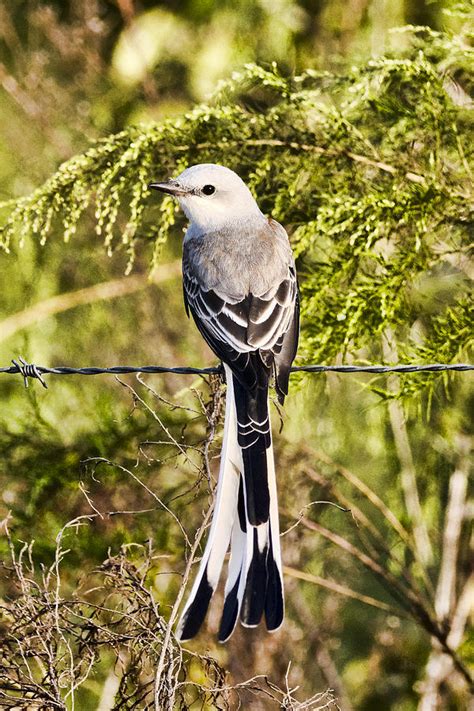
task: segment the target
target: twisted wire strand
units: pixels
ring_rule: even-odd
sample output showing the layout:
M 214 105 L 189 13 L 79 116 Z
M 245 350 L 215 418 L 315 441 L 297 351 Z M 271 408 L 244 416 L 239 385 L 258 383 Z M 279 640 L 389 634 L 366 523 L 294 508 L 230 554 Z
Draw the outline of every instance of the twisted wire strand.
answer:
M 172 367 L 152 365 L 146 366 L 114 366 L 105 368 L 97 367 L 89 367 L 75 368 L 67 366 L 49 367 L 27 363 L 21 356 L 17 360 L 12 360 L 12 366 L 0 367 L 0 373 L 23 375 L 25 387 L 28 387 L 28 378 L 38 379 L 46 389 L 47 385 L 43 377 L 44 374 L 63 375 L 88 375 L 111 374 L 148 373 L 171 373 L 183 375 L 198 375 L 223 374 L 222 366 L 203 368 L 198 368 L 182 366 Z M 292 367 L 290 372 L 300 372 L 321 373 L 326 372 L 349 373 L 371 373 L 375 374 L 392 373 L 407 373 L 452 371 L 461 372 L 474 370 L 474 364 L 442 364 L 437 363 L 416 365 L 412 364 L 382 365 L 320 365 L 312 364 Z

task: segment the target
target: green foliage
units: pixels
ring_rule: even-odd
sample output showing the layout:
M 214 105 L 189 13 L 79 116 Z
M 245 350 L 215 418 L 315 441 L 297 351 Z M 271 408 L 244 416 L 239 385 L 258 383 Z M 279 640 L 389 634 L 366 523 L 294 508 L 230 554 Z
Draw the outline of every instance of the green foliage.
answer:
M 275 65 L 267 69 L 252 65 L 221 84 L 210 104 L 200 105 L 179 119 L 131 127 L 94 144 L 87 152 L 64 163 L 48 181 L 29 196 L 3 206 L 6 213 L 2 230 L 2 245 L 7 251 L 12 239 L 33 235 L 43 244 L 51 233 L 61 231 L 66 242 L 73 236 L 83 212 L 94 210 L 97 231 L 109 253 L 119 246 L 129 254 L 127 272 L 132 269 L 137 248 L 150 244 L 149 257 L 154 265 L 177 219 L 175 206 L 167 197 L 157 209 L 150 198 L 147 183 L 154 178 L 164 178 L 195 162 L 219 162 L 235 169 L 249 182 L 263 207 L 289 228 L 299 263 L 303 310 L 303 336 L 300 354 L 308 362 L 332 361 L 339 354 L 360 353 L 372 345 L 389 327 L 396 335 L 405 359 L 436 361 L 466 357 L 473 344 L 467 322 L 469 280 L 464 277 L 462 263 L 470 246 L 474 222 L 472 182 L 472 110 L 452 94 L 443 66 L 452 51 L 463 58 L 463 72 L 472 71 L 472 50 L 467 46 L 461 53 L 462 37 L 430 32 L 414 32 L 414 48 L 405 57 L 376 59 L 341 75 L 309 70 L 296 78 L 283 78 Z M 416 284 L 440 269 L 453 273 L 453 288 L 448 299 L 433 298 L 435 312 L 426 316 L 426 305 L 415 298 Z

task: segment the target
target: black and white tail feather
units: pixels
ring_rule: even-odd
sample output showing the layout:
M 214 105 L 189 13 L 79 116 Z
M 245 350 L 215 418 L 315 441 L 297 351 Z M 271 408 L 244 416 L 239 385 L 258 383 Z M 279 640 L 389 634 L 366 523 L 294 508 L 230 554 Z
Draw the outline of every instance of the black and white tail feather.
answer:
M 237 418 L 236 393 L 242 387 L 226 364 L 227 394 L 224 434 L 214 514 L 206 546 L 199 570 L 178 627 L 178 635 L 181 640 L 190 639 L 197 633 L 205 617 L 210 600 L 218 584 L 225 556 L 230 545 L 231 554 L 229 562 L 224 605 L 219 632 L 219 640 L 223 642 L 230 637 L 239 618 L 244 626 L 255 627 L 265 613 L 267 628 L 273 631 L 282 625 L 284 614 L 283 585 L 275 473 L 268 415 L 261 423 L 266 447 L 256 456 L 265 458 L 264 466 L 259 460 L 259 469 L 254 471 L 244 464 L 245 444 L 239 443 L 240 422 Z M 256 440 L 246 443 L 248 449 L 257 444 Z
M 232 633 L 239 618 L 244 626 L 255 627 L 264 616 L 269 631 L 279 629 L 285 616 L 276 483 L 268 400 L 269 383 L 272 378 L 281 404 L 287 394 L 290 368 L 296 353 L 299 330 L 298 292 L 294 262 L 287 235 L 282 226 L 262 214 L 247 187 L 237 175 L 223 166 L 207 164 L 191 167 L 168 183 L 152 183 L 151 187 L 176 196 L 191 222 L 185 236 L 183 254 L 183 286 L 185 305 L 207 343 L 224 364 L 227 384 L 225 423 L 215 507 L 208 539 L 196 578 L 178 626 L 177 636 L 183 641 L 195 636 L 203 622 L 212 596 L 218 584 L 226 553 L 230 549 L 224 604 L 218 639 L 225 641 Z

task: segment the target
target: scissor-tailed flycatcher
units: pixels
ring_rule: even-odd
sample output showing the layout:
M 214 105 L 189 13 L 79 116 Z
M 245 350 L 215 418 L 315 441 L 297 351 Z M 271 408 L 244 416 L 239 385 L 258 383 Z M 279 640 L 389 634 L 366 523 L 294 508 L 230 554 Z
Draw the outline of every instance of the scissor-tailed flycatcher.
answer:
M 279 223 L 263 215 L 247 187 L 237 174 L 222 166 L 203 163 L 186 169 L 175 179 L 162 183 L 151 183 L 149 187 L 175 196 L 190 221 L 184 240 L 183 259 L 183 285 L 186 310 L 191 313 L 201 334 L 224 365 L 227 383 L 226 413 L 215 509 L 207 543 L 197 576 L 179 623 L 178 635 L 183 641 L 196 635 L 204 619 L 212 596 L 217 586 L 227 549 L 231 548 L 219 640 L 224 642 L 232 634 L 239 615 L 243 626 L 256 627 L 264 614 L 268 631 L 277 630 L 285 618 L 276 485 L 268 402 L 269 380 L 274 375 L 277 394 L 281 404 L 288 391 L 289 371 L 297 349 L 299 326 L 298 292 L 294 261 L 286 232 Z

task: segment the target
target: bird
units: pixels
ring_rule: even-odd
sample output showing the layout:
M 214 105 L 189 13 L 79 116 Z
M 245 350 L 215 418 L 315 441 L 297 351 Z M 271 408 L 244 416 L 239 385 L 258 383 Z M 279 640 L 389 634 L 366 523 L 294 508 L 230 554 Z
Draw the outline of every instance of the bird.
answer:
M 264 617 L 268 632 L 280 629 L 284 619 L 284 596 L 276 481 L 269 408 L 269 386 L 273 380 L 279 402 L 283 404 L 288 391 L 290 369 L 297 352 L 299 332 L 299 295 L 295 264 L 288 236 L 282 225 L 262 213 L 249 188 L 236 172 L 222 165 L 208 163 L 189 166 L 176 177 L 163 182 L 151 182 L 148 188 L 176 197 L 189 222 L 183 243 L 182 273 L 185 308 L 210 348 L 223 364 L 227 388 L 223 438 L 215 504 L 209 534 L 198 572 L 178 624 L 176 638 L 186 642 L 198 633 L 218 584 L 226 555 L 230 551 L 218 640 L 223 643 L 229 639 L 239 619 L 244 627 L 256 627 Z

